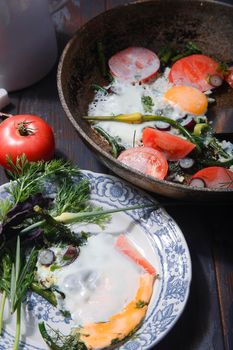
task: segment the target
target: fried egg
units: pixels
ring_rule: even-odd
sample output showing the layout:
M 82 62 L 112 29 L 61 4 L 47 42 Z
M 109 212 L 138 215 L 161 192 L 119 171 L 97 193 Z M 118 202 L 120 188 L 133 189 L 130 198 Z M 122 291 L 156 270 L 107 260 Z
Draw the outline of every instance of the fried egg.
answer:
M 58 299 L 60 309 L 65 310 L 70 312 L 75 324 L 80 325 L 91 324 L 101 322 L 106 322 L 114 315 L 122 311 L 127 304 L 134 300 L 140 285 L 140 276 L 146 271 L 115 248 L 116 237 L 110 234 L 100 233 L 89 238 L 86 245 L 81 247 L 79 256 L 75 261 L 68 265 L 58 268 L 53 271 L 50 268 L 37 263 L 37 278 L 44 286 L 52 286 L 65 295 L 64 299 Z M 61 256 L 61 248 L 54 248 L 55 255 Z
M 106 94 L 100 91 L 96 93 L 93 101 L 89 106 L 88 115 L 93 116 L 100 116 L 124 114 L 138 112 L 142 114 L 161 115 L 177 120 L 182 118 L 187 114 L 192 116 L 203 115 L 206 111 L 208 103 L 208 99 L 203 93 L 192 87 L 175 87 L 172 83 L 168 81 L 168 76 L 171 69 L 167 68 L 162 76 L 158 78 L 153 82 L 145 84 L 131 84 L 128 82 L 115 79 L 111 86 L 112 93 Z M 117 122 L 109 122 L 105 121 L 96 123 L 126 148 L 134 147 L 136 143 L 140 143 L 143 128 L 156 126 L 154 121 L 138 124 L 129 124 Z M 149 110 L 146 111 L 142 101 L 144 97 L 149 97 L 151 102 Z
M 171 103 L 172 105 L 177 106 L 183 111 L 194 115 L 202 115 L 207 112 L 208 100 L 206 96 L 206 95 L 199 90 L 193 87 L 189 86 L 175 86 L 166 91 L 164 95 L 164 99 Z

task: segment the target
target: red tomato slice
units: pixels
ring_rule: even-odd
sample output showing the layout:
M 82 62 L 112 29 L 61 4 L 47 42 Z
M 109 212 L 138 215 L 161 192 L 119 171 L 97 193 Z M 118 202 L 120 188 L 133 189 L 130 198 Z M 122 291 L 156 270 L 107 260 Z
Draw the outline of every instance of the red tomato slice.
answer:
M 148 128 L 144 128 L 142 136 L 143 145 L 147 147 L 151 147 L 158 150 L 162 151 L 166 156 L 168 160 L 175 161 L 185 157 L 187 155 L 196 147 L 194 144 L 182 138 L 163 131 L 160 131 L 156 129 Z
M 199 54 L 195 54 L 183 58 L 179 60 L 172 65 L 171 70 L 169 74 L 169 81 L 177 85 L 185 85 L 194 87 L 202 91 L 206 91 L 207 90 L 215 88 L 208 83 L 209 75 L 218 75 L 222 77 L 222 75 L 219 70 L 219 63 L 215 61 L 211 58 L 207 56 Z
M 233 66 L 229 68 L 229 72 L 225 78 L 225 79 L 229 85 L 233 88 Z
M 212 166 L 214 167 L 208 167 L 203 169 L 199 171 L 193 175 L 191 180 L 195 178 L 199 178 L 203 180 L 208 188 L 233 188 L 233 172 L 225 168 L 217 166 Z
M 145 48 L 139 47 L 130 47 L 117 53 L 110 58 L 108 63 L 112 75 L 122 80 L 126 80 L 130 82 L 144 82 L 155 76 L 160 66 L 160 61 L 155 53 Z
M 155 269 L 140 253 L 130 242 L 126 237 L 125 235 L 121 234 L 117 239 L 115 243 L 115 247 L 127 256 L 136 263 L 136 264 L 141 266 L 144 270 L 150 274 L 154 275 L 156 274 L 156 270 Z
M 154 177 L 158 179 L 164 179 L 167 173 L 168 169 L 168 164 L 166 159 L 164 155 L 160 152 L 149 147 L 137 147 L 124 150 L 117 159 L 130 167 L 135 169 L 143 173 Z

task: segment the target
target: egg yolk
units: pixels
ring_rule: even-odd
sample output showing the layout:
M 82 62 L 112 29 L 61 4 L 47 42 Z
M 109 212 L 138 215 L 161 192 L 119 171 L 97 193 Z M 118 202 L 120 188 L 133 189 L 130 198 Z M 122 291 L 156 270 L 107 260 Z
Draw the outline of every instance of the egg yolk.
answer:
M 205 113 L 207 109 L 208 104 L 208 100 L 205 94 L 202 93 L 202 92 L 195 88 L 190 86 L 175 86 L 166 91 L 164 95 L 164 99 L 171 103 L 176 105 L 184 112 L 197 115 L 200 115 Z

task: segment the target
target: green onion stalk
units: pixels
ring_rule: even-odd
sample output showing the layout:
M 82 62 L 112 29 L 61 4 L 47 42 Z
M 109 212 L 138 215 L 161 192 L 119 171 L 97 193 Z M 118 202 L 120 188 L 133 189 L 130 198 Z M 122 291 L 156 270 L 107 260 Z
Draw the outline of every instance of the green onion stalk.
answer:
M 13 350 L 18 350 L 19 348 L 20 335 L 21 325 L 21 303 L 19 303 L 16 310 L 16 328 L 15 339 L 14 343 Z
M 93 217 L 98 216 L 109 214 L 113 214 L 113 213 L 126 211 L 140 209 L 148 208 L 153 208 L 155 209 L 159 207 L 159 203 L 150 203 L 152 204 L 147 204 L 130 206 L 125 208 L 112 209 L 99 211 L 83 212 L 79 213 L 65 212 L 60 215 L 55 217 L 50 217 L 54 220 L 59 223 L 66 224 L 70 224 Z M 43 227 L 43 226 L 46 222 L 46 220 L 42 220 L 40 221 L 35 223 L 21 230 L 20 233 L 23 234 L 33 230 L 34 229 L 39 227 Z M 34 212 L 39 212 L 41 207 L 35 206 L 34 210 L 36 211 Z
M 3 323 L 3 316 L 5 305 L 6 300 L 7 296 L 6 291 L 3 291 L 2 296 L 0 311 L 0 336 L 2 335 Z

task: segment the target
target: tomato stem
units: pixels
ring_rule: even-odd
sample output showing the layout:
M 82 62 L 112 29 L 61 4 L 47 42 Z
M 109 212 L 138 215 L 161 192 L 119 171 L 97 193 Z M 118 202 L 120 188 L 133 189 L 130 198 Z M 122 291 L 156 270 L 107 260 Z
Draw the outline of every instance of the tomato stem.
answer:
M 34 130 L 28 126 L 32 122 L 24 121 L 19 123 L 18 124 L 17 129 L 18 131 L 21 136 L 28 136 L 33 134 L 34 132 Z

